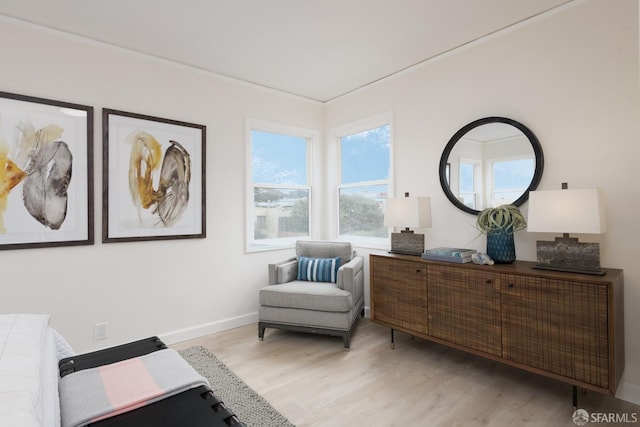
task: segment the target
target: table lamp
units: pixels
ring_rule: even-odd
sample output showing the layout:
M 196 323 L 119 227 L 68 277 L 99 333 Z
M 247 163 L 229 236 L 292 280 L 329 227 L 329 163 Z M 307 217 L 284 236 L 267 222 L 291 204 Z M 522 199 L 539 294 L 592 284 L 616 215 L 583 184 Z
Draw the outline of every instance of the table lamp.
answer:
M 391 232 L 391 253 L 414 255 L 420 256 L 424 251 L 424 234 L 415 233 L 411 228 L 420 228 L 431 227 L 430 197 L 409 197 L 409 193 L 405 193 L 405 197 L 391 198 L 386 199 L 385 206 L 384 221 L 384 225 L 390 227 L 406 227 L 399 233 Z
M 604 197 L 602 189 L 597 188 L 591 189 L 569 190 L 567 184 L 563 182 L 562 190 L 542 191 L 533 191 L 529 193 L 529 205 L 527 231 L 532 232 L 563 233 L 563 237 L 556 237 L 555 241 L 537 241 L 537 264 L 534 268 L 598 275 L 606 274 L 600 267 L 600 252 L 598 243 L 582 243 L 576 238 L 569 237 L 569 233 L 590 233 L 597 234 L 606 232 Z

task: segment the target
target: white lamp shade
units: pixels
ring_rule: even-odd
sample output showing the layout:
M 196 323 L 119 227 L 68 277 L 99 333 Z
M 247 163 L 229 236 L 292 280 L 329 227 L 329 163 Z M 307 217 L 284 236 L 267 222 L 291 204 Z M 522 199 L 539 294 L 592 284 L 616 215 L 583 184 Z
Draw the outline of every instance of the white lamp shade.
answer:
M 426 228 L 431 227 L 431 222 L 430 197 L 399 197 L 397 198 L 387 198 L 385 204 L 384 225 L 390 227 Z
M 606 229 L 606 224 L 604 200 L 604 194 L 601 188 L 594 189 L 570 189 L 546 191 L 533 191 L 529 193 L 529 206 L 527 224 L 527 231 L 534 232 L 565 233 L 604 233 Z

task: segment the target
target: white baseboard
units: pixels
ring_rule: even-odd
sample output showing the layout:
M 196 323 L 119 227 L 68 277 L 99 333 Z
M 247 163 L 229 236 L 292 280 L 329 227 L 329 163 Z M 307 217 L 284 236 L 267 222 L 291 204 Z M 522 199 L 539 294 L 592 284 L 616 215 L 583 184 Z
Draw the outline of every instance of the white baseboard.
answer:
M 170 345 L 185 341 L 202 337 L 213 333 L 220 332 L 258 322 L 258 311 L 244 315 L 199 325 L 179 330 L 157 335 L 165 344 Z M 365 305 L 365 317 L 369 318 L 370 312 L 369 307 Z
M 213 333 L 220 332 L 258 322 L 258 313 L 257 312 L 239 316 L 199 325 L 159 335 L 159 337 L 165 344 L 170 345 L 189 340 L 202 337 Z M 257 327 L 256 329 L 256 338 L 257 336 Z
M 618 386 L 616 394 L 616 398 L 640 405 L 640 386 L 623 381 Z

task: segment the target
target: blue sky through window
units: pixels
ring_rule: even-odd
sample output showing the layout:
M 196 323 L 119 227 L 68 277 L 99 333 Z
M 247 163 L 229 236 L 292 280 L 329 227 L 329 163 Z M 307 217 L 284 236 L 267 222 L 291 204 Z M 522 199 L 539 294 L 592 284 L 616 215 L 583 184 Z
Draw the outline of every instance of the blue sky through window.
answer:
M 341 138 L 341 168 L 342 184 L 347 184 L 368 181 L 388 179 L 390 162 L 389 125 L 385 125 L 380 127 L 350 135 Z
M 307 147 L 306 138 L 255 130 L 251 130 L 252 148 L 252 178 L 255 183 L 290 184 L 307 185 Z M 389 124 L 377 128 L 342 137 L 341 141 L 342 183 L 347 184 L 368 181 L 388 179 L 390 160 L 389 137 Z
M 288 184 L 307 185 L 307 138 L 261 131 L 251 130 L 252 160 L 252 178 L 254 183 Z

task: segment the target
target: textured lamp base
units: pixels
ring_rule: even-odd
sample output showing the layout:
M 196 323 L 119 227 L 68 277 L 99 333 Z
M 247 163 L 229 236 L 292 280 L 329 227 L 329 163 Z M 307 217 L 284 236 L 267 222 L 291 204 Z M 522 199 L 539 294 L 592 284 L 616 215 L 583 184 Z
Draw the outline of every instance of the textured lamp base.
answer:
M 595 275 L 603 275 L 607 272 L 600 268 L 600 256 L 598 243 L 580 243 L 577 238 L 557 237 L 554 242 L 548 241 L 537 241 L 537 257 L 538 263 L 534 268 L 541 269 Z
M 424 234 L 417 234 L 412 231 L 406 231 L 406 230 L 400 233 L 391 233 L 391 248 L 390 253 L 421 256 L 424 251 Z

